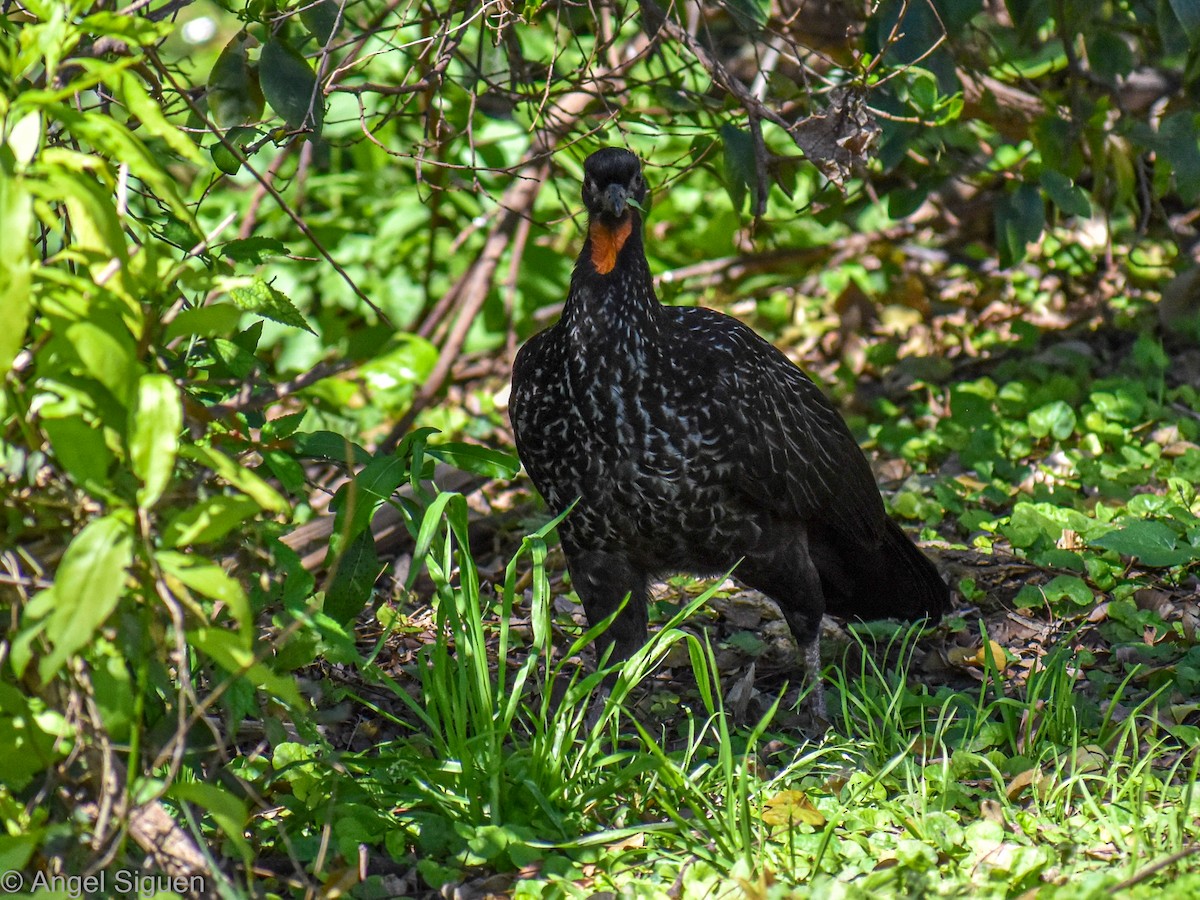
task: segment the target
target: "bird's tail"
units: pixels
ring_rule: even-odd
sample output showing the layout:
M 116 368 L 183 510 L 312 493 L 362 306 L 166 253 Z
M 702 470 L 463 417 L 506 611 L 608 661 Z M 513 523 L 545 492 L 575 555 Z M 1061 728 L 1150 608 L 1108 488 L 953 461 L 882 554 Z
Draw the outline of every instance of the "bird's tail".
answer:
M 846 617 L 868 620 L 887 618 L 913 620 L 927 617 L 937 619 L 951 609 L 951 592 L 930 559 L 917 547 L 909 536 L 889 516 L 883 542 L 876 553 L 859 554 L 854 562 L 845 559 L 847 580 L 842 585 L 854 585 L 849 591 L 840 590 L 826 591 L 829 612 Z

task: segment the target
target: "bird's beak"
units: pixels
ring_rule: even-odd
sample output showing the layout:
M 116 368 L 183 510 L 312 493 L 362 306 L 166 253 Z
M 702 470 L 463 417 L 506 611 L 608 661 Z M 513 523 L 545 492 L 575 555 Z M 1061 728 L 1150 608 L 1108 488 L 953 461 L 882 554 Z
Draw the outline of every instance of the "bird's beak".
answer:
M 617 184 L 611 184 L 604 193 L 602 201 L 605 210 L 614 216 L 619 218 L 624 215 L 628 196 L 627 190 L 624 186 Z

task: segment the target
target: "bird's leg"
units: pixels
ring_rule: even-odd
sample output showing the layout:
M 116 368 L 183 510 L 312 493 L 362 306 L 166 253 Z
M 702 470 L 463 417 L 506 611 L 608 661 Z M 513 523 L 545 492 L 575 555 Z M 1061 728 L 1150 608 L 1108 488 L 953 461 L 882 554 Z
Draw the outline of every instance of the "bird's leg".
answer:
M 819 728 L 829 723 L 823 688 L 819 645 L 820 625 L 826 604 L 818 569 L 811 555 L 807 531 L 796 527 L 793 541 L 768 557 L 747 558 L 735 573 L 744 583 L 764 593 L 778 604 L 798 645 L 803 666 L 803 684 L 810 689 L 807 702 L 809 711 Z
M 647 637 L 647 577 L 632 568 L 623 555 L 591 551 L 568 551 L 567 559 L 573 585 L 583 605 L 590 626 L 594 627 L 617 612 L 611 623 L 595 640 L 596 666 L 613 665 L 627 659 L 643 646 Z M 590 702 L 585 721 L 588 728 L 594 727 L 599 720 L 617 677 L 615 670 L 606 677 Z
M 819 632 L 811 641 L 801 647 L 804 663 L 804 676 L 806 685 L 811 685 L 811 692 L 808 700 L 810 711 L 816 720 L 827 723 L 829 722 L 821 674 Z

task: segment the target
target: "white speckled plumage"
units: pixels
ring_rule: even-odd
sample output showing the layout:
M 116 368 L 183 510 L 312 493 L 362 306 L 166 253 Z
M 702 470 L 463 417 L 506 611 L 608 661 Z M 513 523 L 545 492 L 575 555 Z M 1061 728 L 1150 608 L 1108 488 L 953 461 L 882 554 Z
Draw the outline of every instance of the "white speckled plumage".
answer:
M 632 591 L 631 601 L 601 641 L 623 659 L 645 640 L 647 582 L 670 571 L 716 574 L 740 562 L 735 576 L 778 602 L 809 661 L 814 659 L 820 616 L 825 612 L 865 618 L 937 616 L 949 606 L 949 593 L 930 562 L 887 516 L 868 464 L 840 415 L 808 377 L 779 351 L 736 319 L 708 309 L 665 307 L 657 301 L 643 247 L 640 216 L 623 198 L 644 199 L 640 162 L 632 153 L 612 148 L 595 153 L 585 164 L 584 198 L 592 226 L 574 270 L 562 321 L 529 339 L 515 361 L 510 409 L 519 454 L 535 485 L 555 514 L 579 499 L 559 530 L 575 586 L 593 623 L 604 618 Z M 603 240 L 632 219 L 611 269 L 593 240 Z M 819 688 L 815 704 L 824 716 Z

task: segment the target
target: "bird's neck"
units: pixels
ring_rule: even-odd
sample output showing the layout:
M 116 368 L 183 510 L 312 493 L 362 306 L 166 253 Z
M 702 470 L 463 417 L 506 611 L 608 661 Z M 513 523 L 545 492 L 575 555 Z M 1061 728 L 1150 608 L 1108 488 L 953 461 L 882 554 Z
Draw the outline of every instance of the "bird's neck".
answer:
M 634 211 L 622 221 L 610 224 L 594 220 L 589 223 L 589 232 L 572 276 L 571 288 L 564 312 L 564 322 L 573 339 L 598 349 L 642 343 L 657 337 L 662 308 L 656 297 L 642 241 L 640 219 Z

